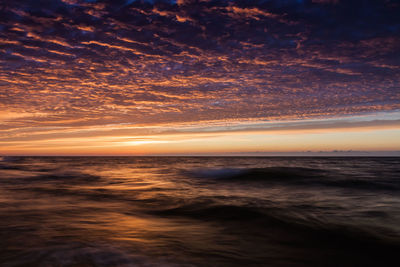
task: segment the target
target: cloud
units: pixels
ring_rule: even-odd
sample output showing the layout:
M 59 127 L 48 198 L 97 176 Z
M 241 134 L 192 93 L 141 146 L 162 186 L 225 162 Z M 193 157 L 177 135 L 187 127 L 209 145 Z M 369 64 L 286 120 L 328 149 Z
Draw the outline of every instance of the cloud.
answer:
M 65 0 L 61 1 L 7 1 L 2 12 L 2 26 L 0 32 L 0 109 L 6 112 L 26 112 L 34 114 L 49 114 L 45 117 L 15 117 L 7 127 L 58 127 L 99 126 L 114 123 L 147 125 L 169 123 L 199 123 L 203 121 L 284 120 L 332 117 L 396 110 L 400 108 L 400 77 L 399 38 L 400 34 L 399 7 L 390 1 L 375 1 L 359 6 L 351 1 L 230 1 L 170 1 L 117 1 L 95 2 Z

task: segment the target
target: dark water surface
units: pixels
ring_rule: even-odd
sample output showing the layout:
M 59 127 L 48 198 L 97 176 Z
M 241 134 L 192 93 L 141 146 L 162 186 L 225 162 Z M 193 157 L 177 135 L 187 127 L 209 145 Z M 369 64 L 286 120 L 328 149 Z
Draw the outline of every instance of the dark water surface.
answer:
M 0 161 L 0 266 L 400 266 L 400 158 L 287 158 L 215 157 L 2 157 Z

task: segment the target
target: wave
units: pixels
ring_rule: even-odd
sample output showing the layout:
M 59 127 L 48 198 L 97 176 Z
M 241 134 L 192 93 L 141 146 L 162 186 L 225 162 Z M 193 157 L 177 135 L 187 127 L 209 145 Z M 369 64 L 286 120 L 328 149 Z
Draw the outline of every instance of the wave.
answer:
M 60 171 L 62 172 L 58 172 L 46 174 L 34 177 L 33 180 L 38 181 L 46 181 L 74 183 L 86 183 L 97 182 L 102 179 L 101 178 L 101 177 L 94 175 L 89 174 L 76 171 Z
M 320 169 L 316 169 L 300 167 L 270 167 L 266 168 L 254 168 L 250 169 L 238 168 L 204 169 L 200 169 L 192 171 L 191 173 L 193 176 L 200 177 L 221 179 L 232 180 L 292 180 L 305 179 L 322 175 L 327 173 L 325 171 Z
M 269 214 L 260 209 L 254 207 L 250 207 L 233 205 L 219 205 L 210 201 L 210 204 L 200 203 L 195 203 L 180 205 L 176 207 L 161 209 L 152 212 L 158 215 L 169 216 L 181 216 L 207 220 L 213 219 L 222 220 L 243 220 L 264 219 L 268 219 L 275 220 L 275 218 Z
M 199 178 L 215 179 L 217 181 L 226 182 L 251 183 L 257 182 L 257 186 L 261 183 L 271 183 L 288 185 L 326 186 L 330 186 L 354 189 L 379 190 L 400 190 L 400 180 L 387 177 L 382 177 L 371 179 L 368 177 L 363 177 L 362 174 L 352 174 L 352 175 L 341 173 L 337 171 L 327 170 L 314 168 L 296 167 L 266 167 L 268 168 L 236 169 L 232 168 L 210 169 L 199 169 L 190 172 L 190 175 Z
M 39 171 L 34 172 L 30 172 L 26 171 L 16 168 L 9 168 L 5 170 L 13 171 L 12 176 L 6 175 L 0 181 L 1 183 L 5 183 L 17 185 L 17 184 L 22 185 L 36 186 L 54 184 L 59 184 L 61 183 L 65 185 L 81 184 L 98 183 L 103 179 L 99 176 L 89 174 L 76 171 L 62 171 L 47 172 L 43 173 Z M 19 179 L 15 179 L 16 176 Z M 17 173 L 14 172 L 17 171 Z
M 64 245 L 56 245 L 49 247 L 44 246 L 33 249 L 14 257 L 3 258 L 2 266 L 122 266 L 168 266 L 164 263 L 142 255 L 137 255 L 121 250 L 121 249 L 108 246 L 101 246 L 94 244 L 87 245 L 76 242 Z
M 378 243 L 382 242 L 400 248 L 400 237 L 399 233 L 379 225 L 371 225 L 363 227 L 349 224 L 345 222 L 334 222 L 316 218 L 315 211 L 310 210 L 309 213 L 314 215 L 310 217 L 305 216 L 306 210 L 299 212 L 292 208 L 270 207 L 245 206 L 230 204 L 219 204 L 215 202 L 195 202 L 193 203 L 179 205 L 175 207 L 156 210 L 151 213 L 163 217 L 174 217 L 189 218 L 209 222 L 219 222 L 228 227 L 234 225 L 240 225 L 252 231 L 258 231 L 260 235 L 264 235 L 265 229 L 273 229 L 287 233 L 291 233 L 321 240 L 323 239 L 327 242 L 343 242 Z

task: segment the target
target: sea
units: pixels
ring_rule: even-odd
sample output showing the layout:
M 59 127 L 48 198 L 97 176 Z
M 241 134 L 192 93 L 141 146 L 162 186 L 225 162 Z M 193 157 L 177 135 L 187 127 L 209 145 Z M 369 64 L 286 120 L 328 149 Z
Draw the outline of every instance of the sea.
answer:
M 91 266 L 400 266 L 400 158 L 379 157 L 149 157 L 0 157 L 0 266 L 72 266 L 76 267 Z

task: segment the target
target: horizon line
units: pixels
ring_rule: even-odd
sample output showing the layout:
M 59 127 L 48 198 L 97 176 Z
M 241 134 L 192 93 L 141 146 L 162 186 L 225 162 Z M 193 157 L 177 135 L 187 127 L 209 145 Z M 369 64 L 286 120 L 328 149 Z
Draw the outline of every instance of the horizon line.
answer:
M 0 155 L 0 157 L 400 157 L 400 151 L 395 150 L 393 151 L 317 151 L 295 152 L 240 152 L 218 153 L 176 153 L 134 154 L 60 154 L 18 154 Z

